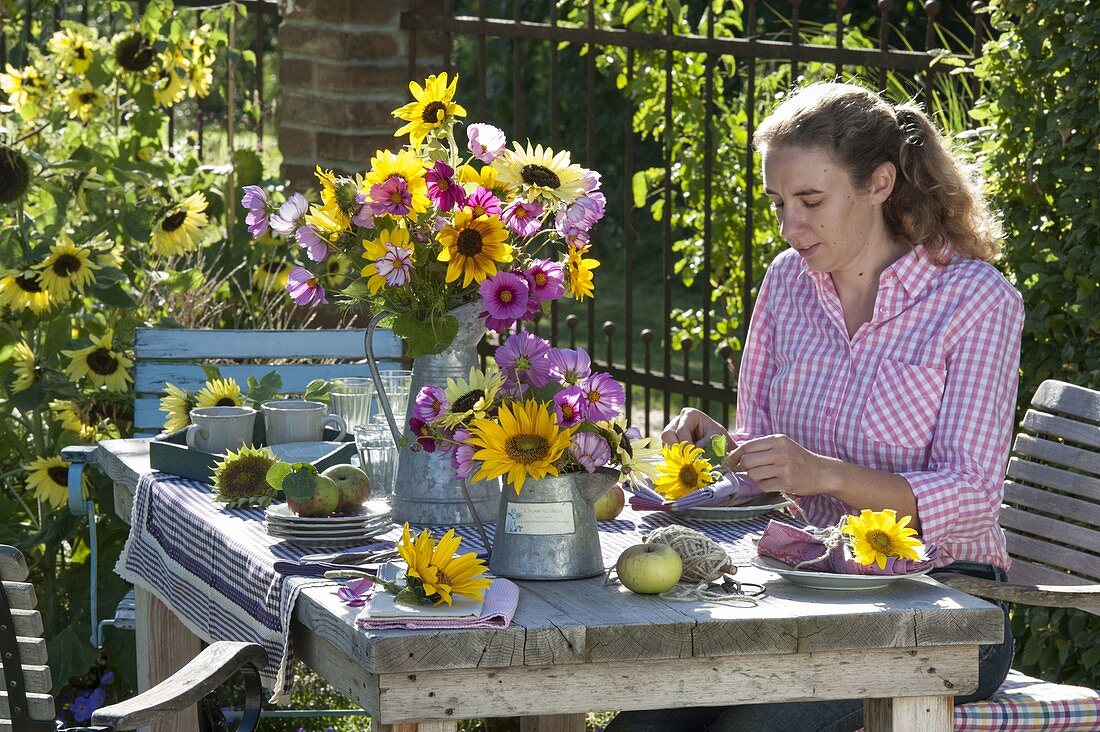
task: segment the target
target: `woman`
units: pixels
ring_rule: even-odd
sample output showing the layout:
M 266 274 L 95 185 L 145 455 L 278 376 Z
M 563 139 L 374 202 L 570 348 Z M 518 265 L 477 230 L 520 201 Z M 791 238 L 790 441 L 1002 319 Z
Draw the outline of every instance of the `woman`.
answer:
M 915 106 L 890 104 L 871 92 L 851 84 L 821 83 L 801 88 L 782 102 L 757 130 L 753 143 L 762 155 L 764 185 L 790 248 L 776 257 L 762 282 L 739 373 L 736 428 L 731 433 L 699 410 L 685 409 L 664 429 L 663 441 L 706 444 L 712 434 L 727 434 L 736 447 L 727 460 L 767 490 L 792 494 L 814 525 L 825 526 L 862 509 L 893 509 L 941 551 L 935 566 L 1002 580 L 1010 562 L 998 518 L 1015 406 L 1023 313 L 1021 297 L 989 262 L 997 256 L 999 230 L 974 177 L 952 156 L 932 122 Z M 862 701 L 844 700 L 623 713 L 609 726 L 609 730 L 855 730 L 862 726 Z M 987 698 L 1005 678 L 1012 658 L 1012 640 L 1005 610 L 1005 642 L 981 649 L 979 690 L 956 703 Z

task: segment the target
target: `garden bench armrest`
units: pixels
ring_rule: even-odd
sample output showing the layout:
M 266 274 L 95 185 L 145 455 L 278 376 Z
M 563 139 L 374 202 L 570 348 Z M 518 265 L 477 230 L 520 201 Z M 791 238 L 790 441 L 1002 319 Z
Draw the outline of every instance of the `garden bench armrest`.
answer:
M 1062 585 L 1039 585 L 1001 582 L 949 572 L 940 572 L 932 575 L 934 579 L 954 589 L 984 598 L 1023 604 L 1053 607 L 1071 607 L 1100 606 L 1100 584 Z

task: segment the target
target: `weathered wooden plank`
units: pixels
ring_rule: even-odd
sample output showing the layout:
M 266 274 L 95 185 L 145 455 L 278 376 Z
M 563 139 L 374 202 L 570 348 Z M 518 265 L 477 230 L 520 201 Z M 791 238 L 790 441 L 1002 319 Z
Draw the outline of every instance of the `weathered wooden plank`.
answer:
M 520 722 L 520 732 L 586 732 L 586 714 L 574 714 L 572 715 L 550 715 L 538 717 L 521 717 Z
M 1100 479 L 1023 459 L 1012 457 L 1009 462 L 1007 477 L 1017 481 L 1037 486 L 1045 486 L 1086 499 L 1100 501 Z
M 1011 480 L 1005 480 L 1005 503 L 1020 507 L 1025 507 L 1049 514 L 1053 514 L 1069 519 L 1074 522 L 1087 523 L 1093 525 L 1100 525 L 1100 504 L 1094 503 L 1058 494 L 1051 490 L 1024 485 Z
M 135 587 L 137 662 L 139 691 L 146 691 L 167 678 L 182 668 L 201 651 L 201 642 L 160 600 L 141 587 Z M 151 732 L 192 732 L 199 727 L 197 706 L 192 707 L 175 714 L 166 714 L 150 727 Z
M 646 662 L 643 674 L 637 662 L 615 662 L 553 667 L 513 667 L 489 672 L 474 670 L 435 671 L 379 676 L 380 722 L 393 723 L 423 719 L 463 719 L 476 717 L 581 713 L 595 708 L 628 710 L 739 703 L 875 697 L 896 694 L 930 696 L 945 693 L 967 694 L 977 688 L 977 646 L 945 646 L 921 649 L 867 649 L 855 662 L 850 652 L 655 660 Z
M 1039 563 L 1068 570 L 1096 581 L 1100 580 L 1097 575 L 1100 570 L 1100 563 L 1094 555 L 1090 555 L 1065 546 L 1058 545 L 1045 538 L 1036 538 L 1017 532 L 1024 531 L 1034 534 L 1035 523 L 1026 518 L 1031 515 L 1009 508 L 1002 509 L 1001 524 L 1005 531 L 1008 549 L 1012 556 L 1018 556 Z M 1050 534 L 1038 534 L 1039 537 L 1046 537 Z
M 1033 406 L 1100 424 L 1100 392 L 1064 382 L 1053 380 L 1046 380 L 1039 387 L 1031 402 Z
M 46 665 L 48 660 L 46 643 L 44 639 L 39 637 L 17 637 L 17 643 L 21 660 L 24 665 Z
M 329 685 L 346 696 L 372 716 L 372 726 L 378 722 L 378 676 L 367 671 L 358 661 L 366 653 L 359 645 L 352 649 L 338 645 L 333 638 L 294 619 L 292 623 L 291 632 L 295 656 L 322 676 Z M 299 606 L 306 597 L 307 589 L 299 597 Z M 360 645 L 366 645 L 365 638 Z
M 20 582 L 27 580 L 29 572 L 23 553 L 14 547 L 7 545 L 0 545 L 0 580 Z
M 996 581 L 964 575 L 948 574 L 936 576 L 938 580 L 958 590 L 981 597 L 1011 602 L 1052 607 L 1080 607 L 1100 603 L 1100 584 L 1064 585 L 1021 584 Z
M 35 609 L 37 602 L 36 595 L 33 584 L 26 582 L 10 582 L 4 581 L 3 588 L 8 600 L 9 604 L 12 609 L 28 610 Z
M 244 389 L 249 377 L 261 378 L 272 371 L 277 372 L 282 380 L 281 393 L 302 393 L 310 382 L 316 379 L 329 379 L 348 376 L 369 378 L 371 374 L 367 364 L 337 363 L 333 364 L 310 363 L 306 364 L 271 365 L 263 364 L 217 364 L 222 377 L 235 379 Z M 140 362 L 134 367 L 135 393 L 139 398 L 161 397 L 166 381 L 188 390 L 199 390 L 207 380 L 200 363 Z M 379 367 L 385 369 L 395 369 L 401 362 L 391 361 Z
M 43 634 L 43 625 L 41 615 L 37 610 L 13 609 L 11 611 L 14 628 L 17 636 L 36 637 L 41 637 Z
M 52 676 L 49 667 L 44 665 L 23 665 L 22 670 L 24 678 L 25 687 L 28 692 L 34 693 L 49 694 L 52 689 Z M 2 667 L 0 667 L 0 688 L 6 688 L 7 680 Z
M 269 330 L 210 330 L 138 328 L 135 335 L 135 353 L 140 359 L 217 358 L 253 358 L 284 359 L 301 357 L 357 359 L 365 357 L 365 329 Z M 402 343 L 389 330 L 379 329 L 375 332 L 373 345 L 376 358 L 400 358 Z
M 47 694 L 39 694 L 27 693 L 27 701 L 30 717 L 37 720 L 52 720 L 55 716 L 55 707 L 53 697 Z M 0 692 L 0 717 L 10 718 L 11 714 L 7 692 Z
M 1074 419 L 1045 413 L 1033 410 L 1028 410 L 1021 424 L 1026 431 L 1059 438 L 1094 449 L 1100 449 L 1100 425 L 1091 424 Z
M 1091 580 L 1037 564 L 1014 555 L 1012 565 L 1009 571 L 1008 581 L 1026 584 L 1073 585 L 1094 584 Z
M 926 697 L 903 697 L 888 699 L 866 699 L 864 703 L 864 729 L 868 732 L 951 732 L 953 721 L 952 696 L 928 696 Z
M 1077 470 L 1086 471 L 1094 475 L 1100 475 L 1100 452 L 1092 452 L 1087 450 L 1021 433 L 1017 435 L 1014 448 L 1017 453 L 1034 459 Z

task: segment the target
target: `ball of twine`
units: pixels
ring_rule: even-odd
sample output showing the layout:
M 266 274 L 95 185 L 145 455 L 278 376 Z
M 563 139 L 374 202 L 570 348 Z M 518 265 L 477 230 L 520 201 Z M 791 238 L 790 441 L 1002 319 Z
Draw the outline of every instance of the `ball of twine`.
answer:
M 736 567 L 718 543 L 696 530 L 683 526 L 671 525 L 654 530 L 645 541 L 649 543 L 660 543 L 668 545 L 680 555 L 683 565 L 682 581 L 694 583 L 707 583 L 728 574 L 736 574 Z

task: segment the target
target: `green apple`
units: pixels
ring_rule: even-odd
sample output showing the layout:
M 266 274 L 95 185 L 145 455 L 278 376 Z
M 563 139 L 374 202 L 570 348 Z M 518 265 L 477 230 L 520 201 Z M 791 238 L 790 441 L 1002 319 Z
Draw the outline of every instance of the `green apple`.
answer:
M 340 501 L 340 492 L 336 484 L 332 479 L 319 474 L 313 466 L 304 465 L 284 475 L 282 486 L 289 507 L 296 515 L 306 517 L 327 517 L 333 514 Z
M 322 472 L 322 476 L 330 478 L 338 487 L 340 495 L 340 499 L 336 509 L 336 513 L 348 513 L 358 510 L 369 496 L 371 491 L 371 485 L 369 477 L 359 468 L 350 464 L 338 464 L 330 467 Z
M 618 485 L 614 485 L 598 499 L 594 505 L 595 516 L 597 521 L 607 521 L 612 520 L 618 516 L 625 506 L 625 495 L 623 490 Z
M 640 544 L 629 547 L 621 554 L 616 563 L 616 569 L 619 580 L 630 590 L 639 594 L 659 594 L 673 588 L 681 577 L 683 569 L 681 557 L 671 546 L 659 544 Z

